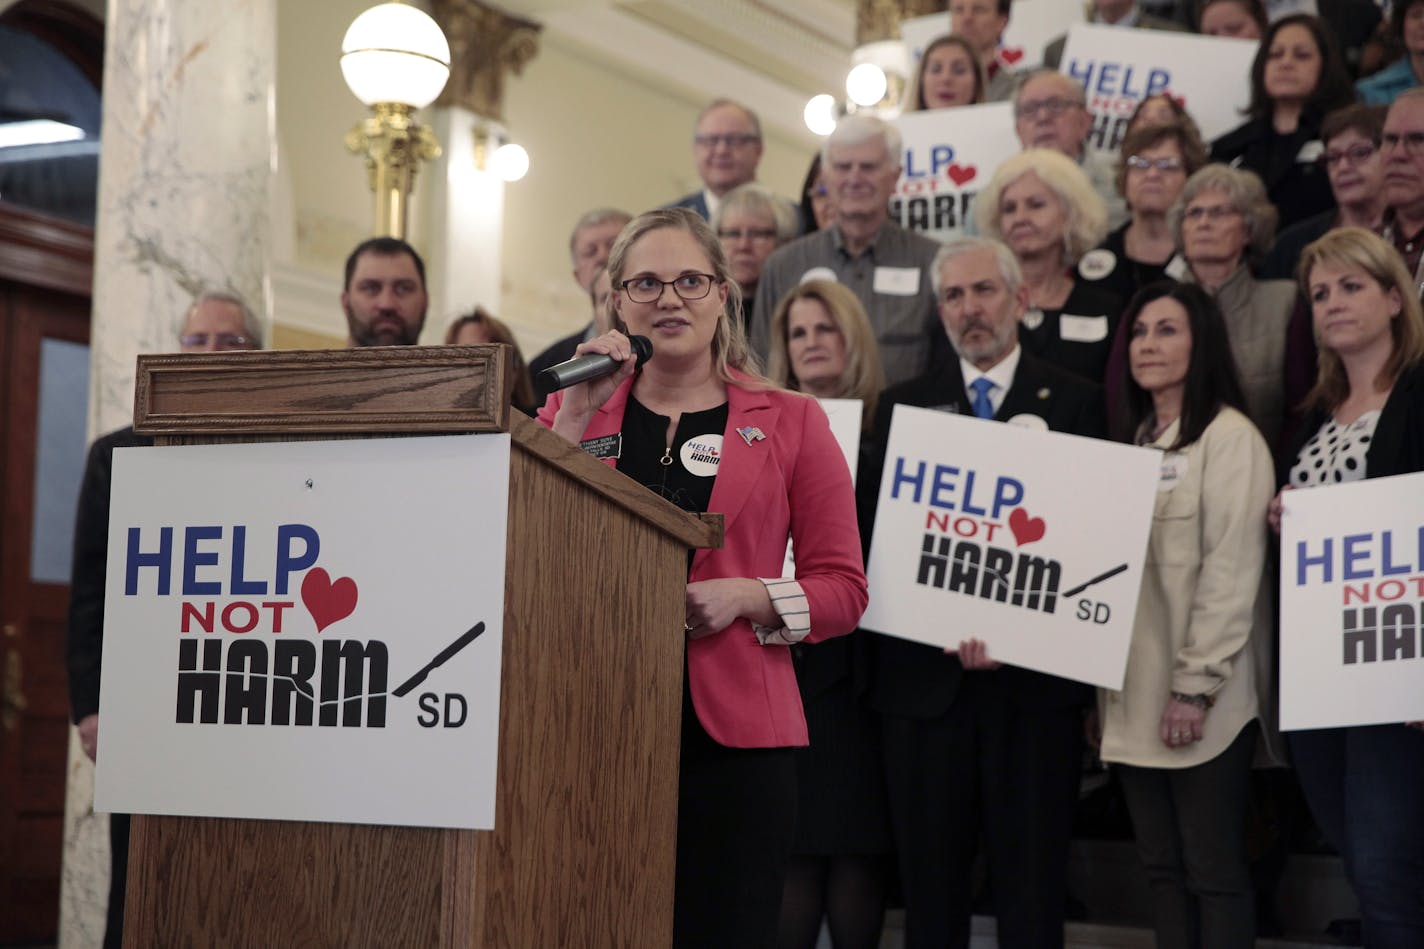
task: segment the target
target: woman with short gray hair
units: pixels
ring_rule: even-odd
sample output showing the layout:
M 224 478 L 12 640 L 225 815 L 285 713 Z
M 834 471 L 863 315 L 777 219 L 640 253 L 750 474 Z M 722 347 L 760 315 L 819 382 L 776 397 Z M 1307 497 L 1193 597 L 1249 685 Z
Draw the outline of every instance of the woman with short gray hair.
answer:
M 1278 216 L 1260 179 L 1254 173 L 1219 164 L 1209 164 L 1190 176 L 1177 203 L 1169 213 L 1169 221 L 1189 270 L 1181 279 L 1199 284 L 1215 299 L 1225 318 L 1228 334 L 1247 400 L 1248 414 L 1273 448 L 1278 444 L 1285 412 L 1285 366 L 1288 329 L 1297 293 L 1293 282 L 1255 279 L 1249 264 L 1271 246 Z
M 742 289 L 744 327 L 751 327 L 757 285 L 766 261 L 775 250 L 797 236 L 799 223 L 795 209 L 790 202 L 757 183 L 748 183 L 735 188 L 723 197 L 710 222 L 728 259 L 732 277 Z

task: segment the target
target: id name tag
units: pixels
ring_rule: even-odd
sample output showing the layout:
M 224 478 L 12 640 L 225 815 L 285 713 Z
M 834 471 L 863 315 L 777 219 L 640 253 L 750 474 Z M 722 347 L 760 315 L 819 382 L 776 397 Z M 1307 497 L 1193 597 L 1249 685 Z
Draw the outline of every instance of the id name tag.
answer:
M 585 440 L 579 442 L 579 447 L 594 457 L 601 460 L 621 458 L 622 436 L 620 432 L 608 435 Z
M 920 282 L 920 268 L 904 268 L 881 266 L 875 268 L 873 276 L 873 292 L 880 294 L 907 296 L 913 296 L 919 292 Z

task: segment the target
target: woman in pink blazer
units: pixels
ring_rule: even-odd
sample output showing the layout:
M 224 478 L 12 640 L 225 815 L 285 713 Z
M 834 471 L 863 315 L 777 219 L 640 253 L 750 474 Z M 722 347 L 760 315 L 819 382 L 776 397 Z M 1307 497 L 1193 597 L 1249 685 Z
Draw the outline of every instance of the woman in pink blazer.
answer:
M 608 260 L 616 330 L 581 345 L 578 353 L 604 353 L 623 363 L 617 373 L 551 394 L 538 419 L 571 441 L 597 445 L 606 462 L 686 510 L 724 514 L 725 546 L 694 553 L 686 595 L 687 672 L 682 727 L 674 944 L 678 946 L 774 946 L 784 870 L 793 835 L 796 783 L 792 748 L 808 743 L 789 644 L 846 634 L 856 626 L 867 600 L 850 476 L 823 412 L 813 399 L 779 389 L 756 373 L 741 326 L 740 295 L 716 236 L 696 214 L 676 208 L 647 212 L 626 226 Z M 638 370 L 625 333 L 650 337 L 655 355 Z M 796 544 L 796 579 L 780 579 L 788 538 Z

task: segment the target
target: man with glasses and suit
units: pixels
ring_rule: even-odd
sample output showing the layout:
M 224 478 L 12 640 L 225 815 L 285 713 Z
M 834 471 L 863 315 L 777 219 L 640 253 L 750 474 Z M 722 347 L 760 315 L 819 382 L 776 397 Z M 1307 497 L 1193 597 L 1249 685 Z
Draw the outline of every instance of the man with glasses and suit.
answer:
M 736 187 L 754 180 L 763 149 L 760 123 L 756 114 L 744 106 L 727 99 L 717 99 L 708 105 L 698 117 L 694 130 L 693 151 L 696 168 L 704 186 L 702 190 L 687 195 L 669 206 L 691 208 L 705 220 L 710 220 L 717 209 L 721 198 Z

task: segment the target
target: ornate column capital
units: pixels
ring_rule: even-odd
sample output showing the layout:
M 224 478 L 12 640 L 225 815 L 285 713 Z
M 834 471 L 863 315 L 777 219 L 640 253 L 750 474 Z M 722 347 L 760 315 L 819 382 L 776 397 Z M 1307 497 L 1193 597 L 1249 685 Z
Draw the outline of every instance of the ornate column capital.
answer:
M 937 13 L 945 13 L 947 6 L 945 0 L 857 0 L 856 46 L 878 41 L 900 39 L 899 27 L 902 20 Z
M 459 105 L 485 118 L 501 122 L 506 74 L 520 75 L 525 65 L 538 53 L 538 36 L 542 26 L 533 21 L 513 16 L 476 0 L 433 0 L 431 14 L 445 33 L 451 48 L 451 71 L 449 81 L 435 105 Z

